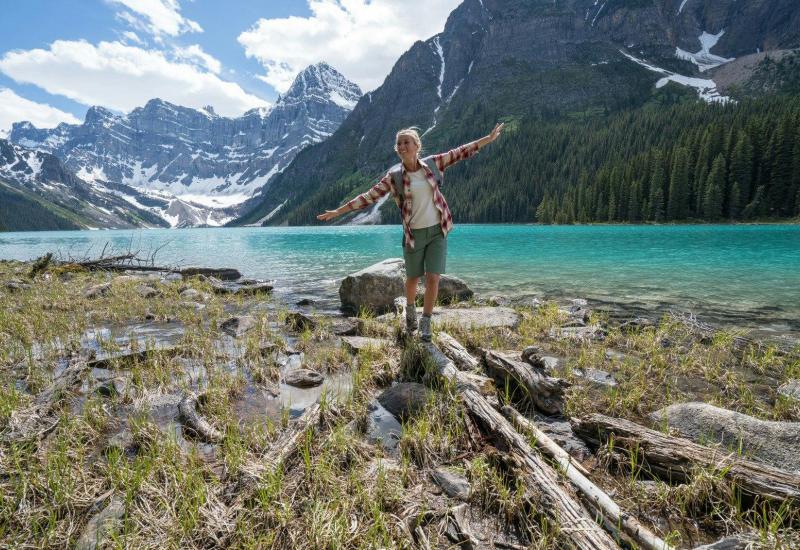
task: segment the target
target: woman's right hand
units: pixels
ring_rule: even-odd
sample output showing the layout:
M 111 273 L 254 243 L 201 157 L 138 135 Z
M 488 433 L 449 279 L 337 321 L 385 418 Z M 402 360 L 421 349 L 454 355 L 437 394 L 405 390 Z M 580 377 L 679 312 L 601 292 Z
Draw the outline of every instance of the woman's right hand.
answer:
M 328 221 L 338 216 L 339 216 L 339 212 L 336 210 L 327 210 L 326 212 L 317 216 L 317 219 L 321 221 Z

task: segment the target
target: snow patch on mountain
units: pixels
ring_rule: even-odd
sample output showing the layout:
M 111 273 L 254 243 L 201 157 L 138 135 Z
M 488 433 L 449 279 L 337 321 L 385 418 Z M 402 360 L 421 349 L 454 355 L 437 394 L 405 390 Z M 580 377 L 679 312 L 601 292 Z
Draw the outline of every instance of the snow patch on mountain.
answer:
M 660 88 L 666 85 L 670 81 L 683 85 L 695 88 L 700 98 L 709 103 L 717 102 L 721 103 L 725 103 L 731 100 L 729 97 L 720 95 L 717 89 L 716 83 L 710 79 L 702 79 L 680 75 L 646 62 L 622 50 L 619 50 L 625 57 L 651 71 L 666 75 L 657 81 L 656 87 Z
M 723 64 L 734 60 L 736 58 L 725 58 L 711 53 L 710 51 L 724 34 L 726 30 L 722 29 L 716 34 L 711 34 L 705 31 L 698 37 L 702 48 L 697 52 L 693 53 L 688 52 L 680 48 L 676 48 L 676 57 L 689 61 L 697 65 L 700 71 L 703 72 Z

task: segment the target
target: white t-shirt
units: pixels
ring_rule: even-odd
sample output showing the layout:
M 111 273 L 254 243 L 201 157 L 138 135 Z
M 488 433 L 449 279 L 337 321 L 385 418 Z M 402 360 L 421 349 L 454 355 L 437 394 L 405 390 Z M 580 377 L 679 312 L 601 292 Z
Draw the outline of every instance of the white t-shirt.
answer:
M 433 197 L 433 190 L 425 175 L 425 170 L 421 169 L 415 172 L 408 172 L 410 180 L 410 191 L 412 202 L 410 225 L 411 229 L 415 229 L 426 228 L 435 225 L 440 224 L 441 218 L 441 214 L 434 204 Z

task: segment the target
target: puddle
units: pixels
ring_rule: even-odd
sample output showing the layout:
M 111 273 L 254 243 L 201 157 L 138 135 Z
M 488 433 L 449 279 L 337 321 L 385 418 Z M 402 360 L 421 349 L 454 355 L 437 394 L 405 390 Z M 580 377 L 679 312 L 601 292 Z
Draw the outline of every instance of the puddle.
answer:
M 375 399 L 369 405 L 368 423 L 366 435 L 369 443 L 379 443 L 389 454 L 394 454 L 397 450 L 399 440 L 402 430 L 402 426 L 400 422 Z
M 176 346 L 184 332 L 182 324 L 178 322 L 147 322 L 113 326 L 101 326 L 86 330 L 81 337 L 81 344 L 83 348 L 94 352 L 97 360 L 102 360 L 129 353 L 131 342 L 135 341 L 137 350 L 166 348 Z

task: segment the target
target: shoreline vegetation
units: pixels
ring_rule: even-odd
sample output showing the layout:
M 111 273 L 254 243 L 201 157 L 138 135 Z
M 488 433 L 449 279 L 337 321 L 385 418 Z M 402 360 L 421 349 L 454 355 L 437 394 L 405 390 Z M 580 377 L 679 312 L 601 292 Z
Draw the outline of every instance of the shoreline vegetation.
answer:
M 44 258 L 34 262 L 0 261 L 0 478 L 0 547 L 363 548 L 690 548 L 727 538 L 734 548 L 796 548 L 800 543 L 800 350 L 708 326 L 688 315 L 616 320 L 580 301 L 511 307 L 475 299 L 437 306 L 431 346 L 403 333 L 400 315 L 360 310 L 356 317 L 332 316 L 315 311 L 313 302 L 300 305 L 277 303 L 265 281 L 221 281 L 206 272 L 110 271 L 108 265 L 53 262 Z

